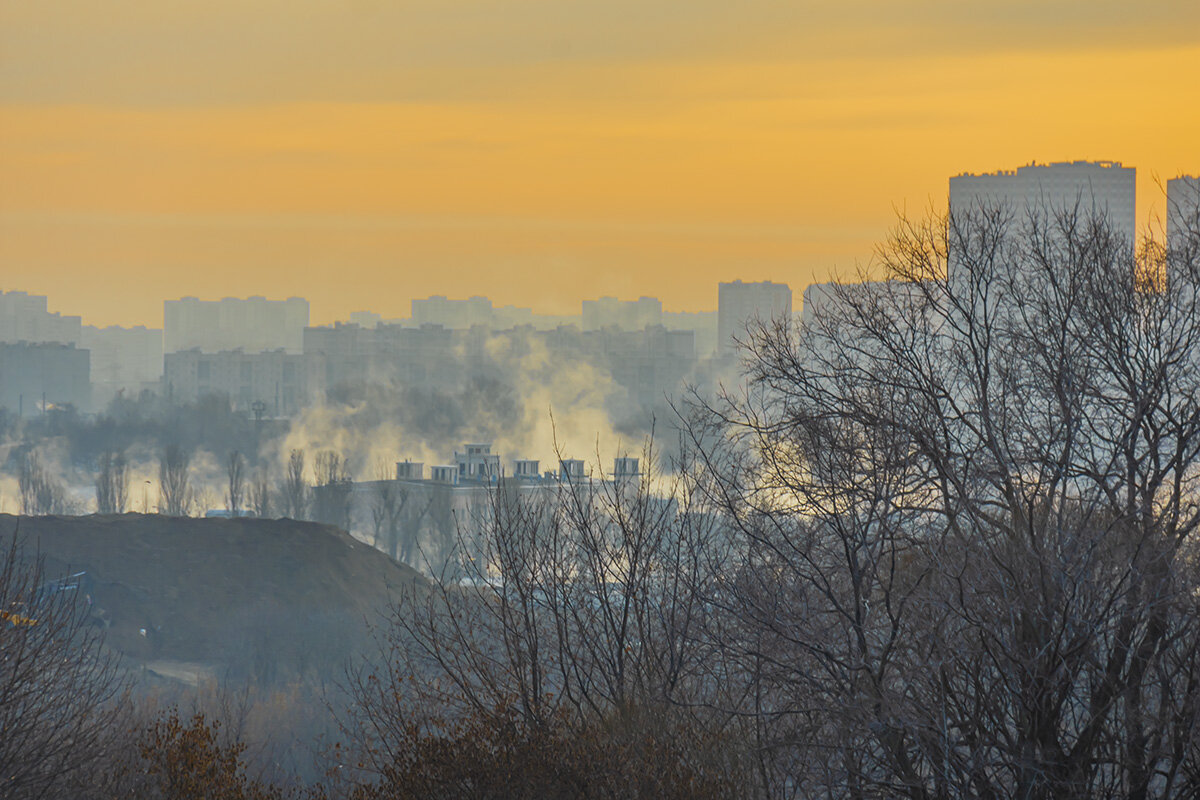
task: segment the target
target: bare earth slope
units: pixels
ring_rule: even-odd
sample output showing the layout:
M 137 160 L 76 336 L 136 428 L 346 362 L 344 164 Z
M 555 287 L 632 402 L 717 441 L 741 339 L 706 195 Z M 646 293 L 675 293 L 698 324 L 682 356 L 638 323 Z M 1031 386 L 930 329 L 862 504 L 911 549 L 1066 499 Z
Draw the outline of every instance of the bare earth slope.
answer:
M 369 624 L 377 623 L 394 591 L 421 579 L 416 572 L 334 527 L 288 520 L 170 518 L 156 515 L 127 514 L 77 517 L 17 517 L 0 514 L 0 543 L 7 543 L 18 529 L 27 555 L 38 551 L 45 560 L 48 578 L 86 570 L 79 592 L 90 597 L 97 624 L 108 625 L 107 643 L 127 656 L 131 665 L 190 664 L 216 677 L 252 677 L 263 682 L 337 675 L 345 655 L 367 644 Z

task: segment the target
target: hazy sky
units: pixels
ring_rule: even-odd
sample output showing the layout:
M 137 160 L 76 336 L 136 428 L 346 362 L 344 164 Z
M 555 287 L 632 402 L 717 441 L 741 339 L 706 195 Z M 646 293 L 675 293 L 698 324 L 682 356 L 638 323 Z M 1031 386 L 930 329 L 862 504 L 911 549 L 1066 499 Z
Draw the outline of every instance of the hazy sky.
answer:
M 671 311 L 715 308 L 717 281 L 735 278 L 786 281 L 795 289 L 866 264 L 901 208 L 916 215 L 945 204 L 948 176 L 1055 160 L 1114 159 L 1139 168 L 1138 220 L 1147 224 L 1164 206 L 1154 180 L 1200 173 L 1200 4 L 1194 0 L 997 2 L 861 0 L 817 3 L 773 0 L 207 0 L 203 2 L 0 0 L 0 287 L 49 294 L 52 308 L 98 324 L 160 324 L 163 298 L 306 295 L 318 323 L 365 309 L 406 317 L 412 296 L 477 294 L 547 312 L 575 312 L 584 297 L 657 295 Z

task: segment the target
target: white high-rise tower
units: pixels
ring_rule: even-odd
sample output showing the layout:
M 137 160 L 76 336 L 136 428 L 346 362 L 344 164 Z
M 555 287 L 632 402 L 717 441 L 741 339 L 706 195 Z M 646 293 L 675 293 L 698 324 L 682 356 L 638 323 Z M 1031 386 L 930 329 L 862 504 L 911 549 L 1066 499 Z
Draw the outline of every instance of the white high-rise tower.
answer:
M 1059 215 L 1077 211 L 1085 217 L 1104 218 L 1113 231 L 1122 235 L 1132 248 L 1135 239 L 1136 225 L 1135 201 L 1136 169 L 1114 161 L 1075 161 L 1031 165 L 985 174 L 965 173 L 951 178 L 949 185 L 949 207 L 952 218 L 963 222 L 968 216 L 1001 207 L 1010 211 L 1018 231 L 1024 230 L 1031 217 L 1052 220 Z M 950 268 L 954 269 L 952 252 Z

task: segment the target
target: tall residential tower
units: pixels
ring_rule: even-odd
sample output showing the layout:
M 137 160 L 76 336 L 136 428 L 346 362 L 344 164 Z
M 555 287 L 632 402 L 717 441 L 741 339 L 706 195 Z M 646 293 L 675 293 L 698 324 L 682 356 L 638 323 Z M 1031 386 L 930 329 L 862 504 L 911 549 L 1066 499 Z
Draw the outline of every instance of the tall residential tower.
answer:
M 745 340 L 748 324 L 757 321 L 766 323 L 774 319 L 790 318 L 792 311 L 792 294 L 788 285 L 768 281 L 745 283 L 738 280 L 731 283 L 720 283 L 718 293 L 718 346 L 720 355 L 732 355 L 736 350 L 738 340 Z

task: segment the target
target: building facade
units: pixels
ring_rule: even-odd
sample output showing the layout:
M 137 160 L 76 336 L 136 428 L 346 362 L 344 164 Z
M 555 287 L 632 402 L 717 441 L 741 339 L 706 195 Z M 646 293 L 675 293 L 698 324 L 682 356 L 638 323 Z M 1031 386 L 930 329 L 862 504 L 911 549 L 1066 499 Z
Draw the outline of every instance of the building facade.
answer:
M 1200 176 L 1181 176 L 1167 181 L 1167 201 L 1166 234 L 1169 245 L 1176 248 L 1182 248 L 1192 239 L 1192 247 L 1200 247 Z
M 82 330 L 82 344 L 90 352 L 92 391 L 92 401 L 96 408 L 102 408 L 119 392 L 127 396 L 135 397 L 145 390 L 157 391 L 163 375 L 163 332 L 159 329 L 149 329 L 142 326 L 127 328 L 112 326 L 103 328 L 84 326 Z
M 0 292 L 0 342 L 9 343 L 25 342 L 30 343 L 52 343 L 80 345 L 82 324 L 80 316 L 68 316 L 48 312 L 48 300 L 45 296 L 31 295 L 22 291 Z
M 202 352 L 215 353 L 240 349 L 245 353 L 267 352 L 281 349 L 288 353 L 299 354 L 303 349 L 303 330 L 309 323 L 309 305 L 306 299 L 295 297 L 276 302 L 258 296 L 247 298 L 227 298 L 217 301 L 203 301 L 193 297 L 164 302 L 163 349 L 167 353 L 198 349 Z
M 180 352 L 167 353 L 164 358 L 164 385 L 166 396 L 174 402 L 189 403 L 211 395 L 228 397 L 234 410 L 252 413 L 258 410 L 270 417 L 292 416 L 312 403 L 315 384 L 311 372 L 321 368 L 321 360 L 280 350 L 263 353 L 246 353 L 238 350 L 213 353 L 193 349 Z
M 663 314 L 661 301 L 656 298 L 644 296 L 635 301 L 623 301 L 613 297 L 603 297 L 597 300 L 582 300 L 581 325 L 583 331 L 596 331 L 606 328 L 614 328 L 627 331 L 642 330 L 649 326 L 659 326 L 663 324 Z
M 89 352 L 72 344 L 19 342 L 15 343 L 0 343 L 0 407 L 23 416 L 30 416 L 55 407 L 72 406 L 79 410 L 86 410 L 91 406 L 90 393 Z
M 720 283 L 718 289 L 718 341 L 719 355 L 728 356 L 736 353 L 737 341 L 745 339 L 748 325 L 757 322 L 767 323 L 776 319 L 790 319 L 792 312 L 792 293 L 788 285 L 769 281 L 745 283 L 738 280 L 730 283 Z

